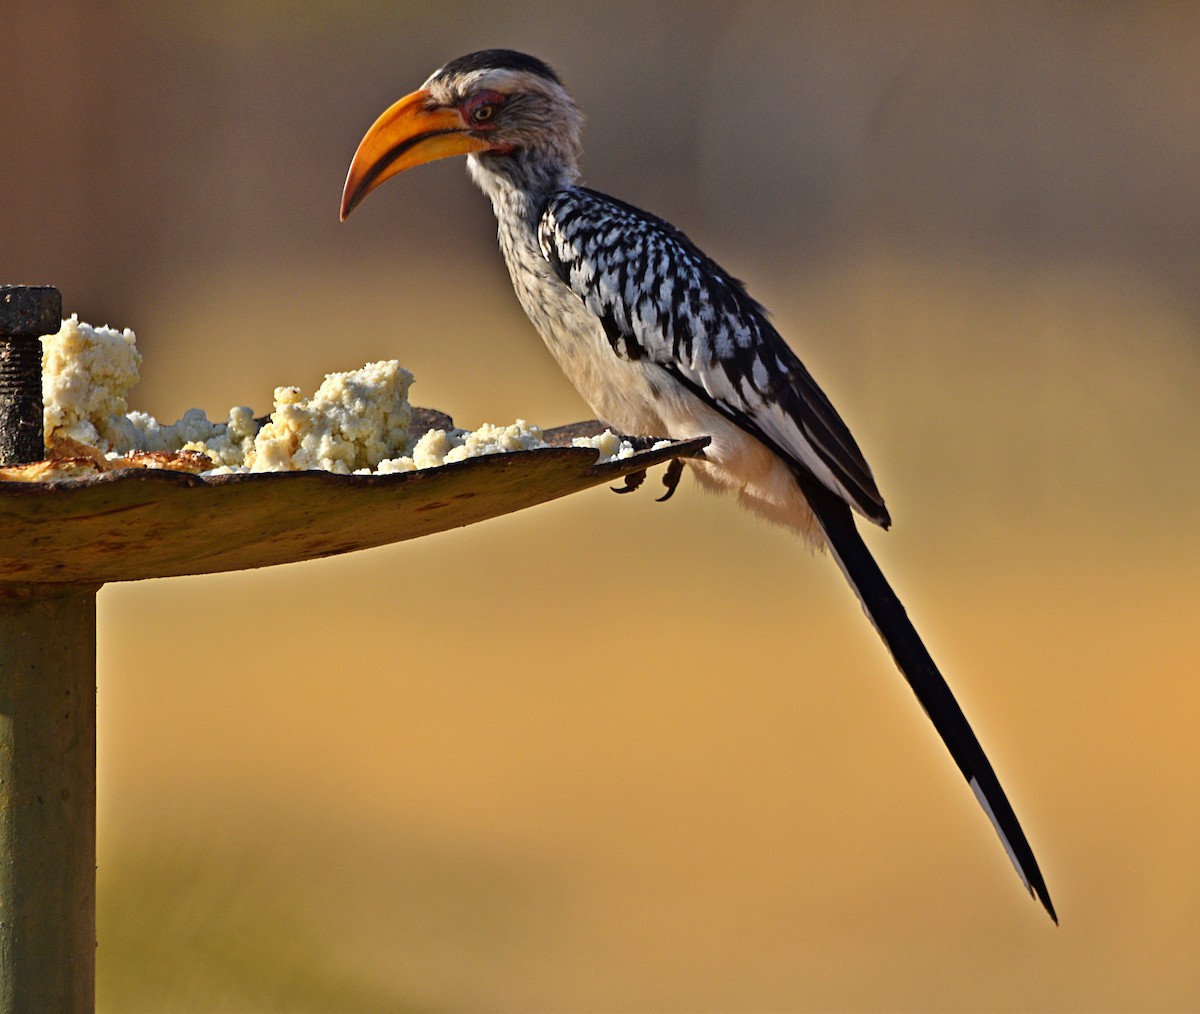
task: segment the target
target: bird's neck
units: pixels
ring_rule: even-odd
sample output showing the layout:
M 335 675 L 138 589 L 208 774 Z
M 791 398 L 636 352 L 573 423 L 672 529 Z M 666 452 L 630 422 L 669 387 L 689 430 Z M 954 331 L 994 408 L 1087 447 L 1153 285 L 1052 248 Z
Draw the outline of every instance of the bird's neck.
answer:
M 535 152 L 522 150 L 506 156 L 490 154 L 468 156 L 468 171 L 475 182 L 491 200 L 498 220 L 502 223 L 523 220 L 536 228 L 535 224 L 551 195 L 575 184 L 579 174 L 576 165 Z

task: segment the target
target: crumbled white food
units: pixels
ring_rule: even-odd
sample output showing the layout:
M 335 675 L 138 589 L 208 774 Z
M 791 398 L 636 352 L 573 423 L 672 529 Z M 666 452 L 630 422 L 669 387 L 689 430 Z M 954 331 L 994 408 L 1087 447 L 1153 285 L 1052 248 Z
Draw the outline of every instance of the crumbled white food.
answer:
M 328 375 L 313 397 L 307 399 L 297 387 L 275 389 L 275 408 L 268 422 L 258 433 L 244 463 L 253 471 L 321 469 L 346 474 L 361 469 L 374 470 L 382 460 L 408 452 L 410 441 L 408 430 L 412 414 L 407 395 L 414 378 L 394 360 L 371 363 L 356 371 Z
M 206 454 L 219 464 L 241 465 L 253 444 L 258 425 L 250 408 L 244 406 L 231 409 L 226 423 L 211 422 L 202 410 L 195 408 L 187 410 L 182 418 L 173 424 L 163 424 L 146 413 L 134 411 L 115 419 L 111 428 L 116 435 L 111 447 L 112 452 L 125 453 L 135 450 L 160 451 L 197 451 Z
M 134 333 L 128 329 L 120 332 L 108 327 L 93 328 L 72 315 L 55 334 L 43 338 L 43 380 L 44 434 L 48 446 L 56 435 L 110 451 L 117 440 L 128 409 L 126 398 L 129 391 L 138 381 L 141 357 L 136 348 Z
M 375 471 L 379 474 L 414 471 L 425 468 L 437 467 L 478 456 L 515 451 L 543 449 L 555 446 L 543 441 L 541 428 L 519 419 L 509 426 L 485 424 L 475 431 L 437 429 L 428 431 L 417 440 L 410 455 L 381 461 Z M 598 463 L 631 457 L 636 451 L 631 442 L 616 435 L 609 429 L 596 436 L 573 438 L 571 446 L 599 450 Z M 655 447 L 668 445 L 670 441 L 660 441 Z M 370 470 L 363 469 L 358 475 Z
M 538 449 L 550 446 L 542 440 L 542 429 L 520 419 L 508 426 L 485 424 L 475 431 L 437 429 L 428 431 L 417 440 L 410 455 L 393 457 L 380 462 L 377 469 L 380 474 L 409 471 L 440 466 L 473 457 L 505 452 Z
M 94 447 L 113 457 L 135 451 L 157 452 L 199 450 L 222 464 L 241 464 L 257 429 L 251 408 L 233 408 L 227 423 L 211 422 L 201 409 L 189 409 L 181 420 L 167 426 L 144 412 L 128 411 L 128 393 L 138 381 L 141 361 L 133 331 L 91 326 L 72 314 L 56 334 L 43 337 L 43 368 L 44 438 L 48 447 L 65 438 Z
M 633 456 L 636 452 L 631 442 L 606 429 L 603 433 L 591 438 L 580 437 L 572 439 L 572 446 L 594 448 L 600 452 L 598 463 L 615 460 L 620 460 Z M 659 441 L 654 445 L 654 449 L 669 445 L 670 441 Z
M 549 447 L 540 428 L 520 419 L 508 426 L 485 424 L 476 430 L 430 430 L 414 441 L 408 432 L 413 413 L 407 396 L 414 377 L 394 360 L 371 363 L 358 370 L 328 375 L 311 398 L 295 387 L 277 387 L 270 419 L 260 427 L 250 407 L 233 407 L 226 422 L 212 422 L 201 409 L 189 409 L 179 421 L 165 425 L 146 413 L 128 410 L 128 392 L 138 382 L 141 359 L 133 331 L 91 327 L 72 315 L 55 335 L 43 337 L 43 390 L 46 444 L 68 439 L 97 448 L 111 459 L 134 452 L 200 452 L 213 460 L 214 468 L 201 474 L 319 469 L 344 474 L 382 474 L 437 467 L 477 456 Z M 608 430 L 595 437 L 574 439 L 571 444 L 599 451 L 598 462 L 623 459 L 636 453 L 631 443 Z
M 207 454 L 219 466 L 233 467 L 242 466 L 255 445 L 256 435 L 261 431 L 252 409 L 245 406 L 231 408 L 227 424 L 209 424 L 214 431 L 211 435 L 194 438 L 183 443 L 181 450 L 192 450 Z M 203 413 L 198 409 L 190 409 L 180 423 L 197 413 L 203 420 Z

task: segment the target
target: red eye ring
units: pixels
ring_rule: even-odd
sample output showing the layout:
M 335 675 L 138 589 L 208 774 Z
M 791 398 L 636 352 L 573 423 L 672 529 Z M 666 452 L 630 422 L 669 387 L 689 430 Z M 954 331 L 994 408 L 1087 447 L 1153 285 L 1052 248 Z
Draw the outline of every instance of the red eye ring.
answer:
M 482 91 L 472 96 L 461 104 L 460 109 L 465 120 L 473 126 L 482 129 L 490 129 L 491 125 L 507 98 L 504 94 L 492 91 Z

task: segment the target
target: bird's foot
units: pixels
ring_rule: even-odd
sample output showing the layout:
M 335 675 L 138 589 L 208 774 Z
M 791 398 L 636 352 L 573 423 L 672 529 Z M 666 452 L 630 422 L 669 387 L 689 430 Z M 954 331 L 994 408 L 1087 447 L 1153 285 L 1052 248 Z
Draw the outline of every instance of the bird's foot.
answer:
M 672 458 L 663 477 L 663 483 L 667 491 L 655 502 L 664 502 L 670 499 L 679 484 L 683 471 L 683 462 L 681 458 Z
M 638 489 L 642 484 L 646 478 L 646 470 L 642 470 L 630 473 L 624 476 L 624 486 L 620 487 L 610 487 L 612 491 L 620 494 L 624 494 L 632 492 Z
M 671 498 L 679 484 L 683 471 L 683 461 L 677 458 L 671 460 L 668 465 L 663 477 L 663 484 L 666 491 L 661 497 L 657 498 L 657 502 L 664 502 Z M 647 476 L 646 469 L 627 474 L 624 478 L 624 485 L 620 487 L 610 487 L 615 493 L 624 494 L 637 490 L 644 482 Z

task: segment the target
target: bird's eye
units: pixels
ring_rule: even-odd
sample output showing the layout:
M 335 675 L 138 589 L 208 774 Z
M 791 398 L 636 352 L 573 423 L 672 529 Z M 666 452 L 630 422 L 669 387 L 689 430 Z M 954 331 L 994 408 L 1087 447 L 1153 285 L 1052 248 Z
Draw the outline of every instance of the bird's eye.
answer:
M 485 123 L 493 119 L 496 112 L 496 107 L 492 104 L 486 103 L 478 106 L 472 110 L 471 115 L 472 122 L 477 123 Z

